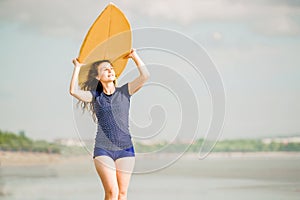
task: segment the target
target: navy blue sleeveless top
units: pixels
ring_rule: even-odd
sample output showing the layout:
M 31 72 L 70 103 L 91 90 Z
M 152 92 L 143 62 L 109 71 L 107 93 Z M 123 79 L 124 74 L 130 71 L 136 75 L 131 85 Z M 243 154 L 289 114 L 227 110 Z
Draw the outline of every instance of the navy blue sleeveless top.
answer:
M 131 136 L 129 130 L 129 116 L 130 100 L 131 96 L 128 90 L 128 83 L 127 83 L 120 87 L 116 87 L 114 93 L 109 95 L 102 92 L 94 91 L 96 90 L 91 91 L 93 95 L 94 99 L 94 103 L 95 113 L 98 121 L 97 132 L 95 140 L 95 147 L 103 148 L 109 150 L 117 150 L 126 149 L 132 147 Z

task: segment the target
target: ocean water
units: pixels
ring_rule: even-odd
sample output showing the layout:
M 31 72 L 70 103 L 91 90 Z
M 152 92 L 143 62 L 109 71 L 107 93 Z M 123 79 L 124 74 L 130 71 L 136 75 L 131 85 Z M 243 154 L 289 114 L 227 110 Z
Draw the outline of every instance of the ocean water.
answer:
M 261 157 L 247 158 L 232 158 L 228 157 L 208 158 L 203 160 L 199 160 L 195 157 L 182 158 L 173 164 L 161 170 L 150 173 L 133 174 L 129 188 L 128 200 L 154 200 L 152 199 L 173 200 L 199 200 L 230 200 L 254 200 L 280 200 L 300 200 L 300 157 Z M 0 167 L 0 200 L 72 200 L 99 200 L 104 199 L 104 195 L 101 183 L 94 167 L 94 163 L 89 157 L 57 164 L 34 166 L 26 166 Z M 148 166 L 154 163 L 163 162 L 163 157 L 144 160 L 139 158 L 136 162 L 138 166 Z

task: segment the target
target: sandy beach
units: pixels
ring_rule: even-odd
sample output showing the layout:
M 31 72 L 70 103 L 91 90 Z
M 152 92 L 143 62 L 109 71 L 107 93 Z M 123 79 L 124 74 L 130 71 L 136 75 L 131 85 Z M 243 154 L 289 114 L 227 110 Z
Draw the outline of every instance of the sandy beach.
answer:
M 300 152 L 263 152 L 249 153 L 236 152 L 232 153 L 212 153 L 203 160 L 199 160 L 198 153 L 186 153 L 173 164 L 166 166 L 165 161 L 175 156 L 171 154 L 156 154 L 148 158 L 137 156 L 135 172 L 154 167 L 165 167 L 152 173 L 134 173 L 132 179 L 129 190 L 129 199 L 134 200 L 142 199 L 146 200 L 155 199 L 200 199 L 214 200 L 223 199 L 241 199 L 250 200 L 254 199 L 275 200 L 285 199 L 294 200 L 299 200 Z M 0 198 L 4 200 L 11 200 L 20 199 L 37 200 L 70 199 L 74 200 L 89 199 L 104 199 L 104 193 L 90 154 L 71 156 L 55 154 L 19 152 L 0 152 Z

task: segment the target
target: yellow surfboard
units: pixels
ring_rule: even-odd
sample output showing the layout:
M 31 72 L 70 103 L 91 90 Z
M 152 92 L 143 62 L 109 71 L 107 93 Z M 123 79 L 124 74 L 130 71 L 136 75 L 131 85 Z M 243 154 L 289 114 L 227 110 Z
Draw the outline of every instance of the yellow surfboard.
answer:
M 130 51 L 132 47 L 132 37 L 131 30 L 129 22 L 123 12 L 112 3 L 109 4 L 101 13 L 92 25 L 89 30 L 82 44 L 78 58 L 79 62 L 86 64 L 81 67 L 78 79 L 79 79 L 79 85 L 80 85 L 87 80 L 88 72 L 93 62 L 101 60 L 110 60 L 113 64 L 117 79 L 121 74 L 127 65 L 128 59 L 124 58 Z

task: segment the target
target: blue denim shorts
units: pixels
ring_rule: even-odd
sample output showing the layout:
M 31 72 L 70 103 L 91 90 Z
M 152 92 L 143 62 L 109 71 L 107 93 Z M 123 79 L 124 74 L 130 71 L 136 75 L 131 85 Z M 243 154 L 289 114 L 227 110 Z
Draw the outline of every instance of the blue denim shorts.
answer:
M 134 157 L 135 155 L 134 147 L 133 146 L 127 149 L 121 150 L 112 151 L 114 150 L 107 150 L 102 148 L 96 147 L 94 147 L 94 152 L 93 159 L 98 156 L 106 156 L 111 157 L 114 161 L 120 158 L 127 157 Z

